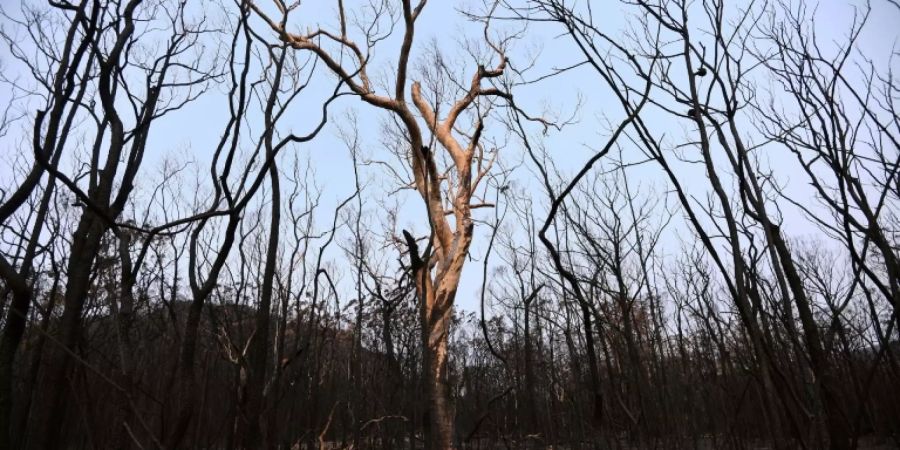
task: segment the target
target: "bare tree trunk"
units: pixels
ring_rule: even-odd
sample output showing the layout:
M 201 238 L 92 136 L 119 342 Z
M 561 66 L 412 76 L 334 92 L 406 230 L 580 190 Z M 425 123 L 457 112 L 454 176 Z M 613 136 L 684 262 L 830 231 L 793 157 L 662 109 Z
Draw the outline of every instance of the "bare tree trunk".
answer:
M 85 69 L 79 67 L 88 52 L 89 43 L 95 31 L 94 25 L 99 8 L 94 4 L 91 20 L 87 21 L 87 5 L 83 4 L 78 10 L 67 31 L 59 64 L 54 75 L 53 91 L 49 93 L 53 102 L 48 110 L 38 112 L 34 125 L 36 157 L 40 153 L 42 158 L 49 158 L 49 169 L 55 170 L 59 164 L 77 109 L 68 103 L 79 103 L 85 95 L 87 83 L 78 84 L 74 82 L 75 75 L 80 69 L 88 73 L 94 70 L 93 58 L 89 56 Z M 8 311 L 0 343 L 0 450 L 15 445 L 10 435 L 14 430 L 12 414 L 13 374 L 16 356 L 24 334 L 33 294 L 29 285 L 38 244 L 48 217 L 48 213 L 54 192 L 56 178 L 52 173 L 42 194 L 24 255 L 18 271 L 0 255 L 0 276 L 12 292 L 13 298 Z M 25 201 L 37 187 L 42 176 L 47 169 L 36 159 L 30 173 L 16 191 L 0 205 L 0 222 L 5 222 Z M 41 128 L 46 120 L 47 126 L 44 141 L 40 142 Z M 83 20 L 91 25 L 82 30 Z
M 427 332 L 423 334 L 424 341 L 423 354 L 426 370 L 425 376 L 426 396 L 429 406 L 429 421 L 427 425 L 426 446 L 432 450 L 447 450 L 455 448 L 454 443 L 454 414 L 453 407 L 450 397 L 450 389 L 447 378 L 448 374 L 448 337 L 451 310 L 449 308 L 429 318 Z
M 106 229 L 93 213 L 86 211 L 75 232 L 67 272 L 68 279 L 65 289 L 63 314 L 59 328 L 58 339 L 46 354 L 48 363 L 46 383 L 53 388 L 48 394 L 47 401 L 42 407 L 44 412 L 43 419 L 39 421 L 40 431 L 37 436 L 37 448 L 55 449 L 60 447 L 60 439 L 68 409 L 68 396 L 70 383 L 68 377 L 72 358 L 68 351 L 74 351 L 81 336 L 81 317 L 90 282 L 94 260 L 99 251 L 100 241 Z
M 239 414 L 238 420 L 244 419 L 246 427 L 241 435 L 244 447 L 251 448 L 263 446 L 267 447 L 272 444 L 262 433 L 268 429 L 264 422 L 267 399 L 268 366 L 271 355 L 269 337 L 274 279 L 278 261 L 281 208 L 280 177 L 275 159 L 275 150 L 273 142 L 274 128 L 274 113 L 287 51 L 282 50 L 275 65 L 274 79 L 265 111 L 265 128 L 263 140 L 267 160 L 271 161 L 269 167 L 269 174 L 271 189 L 271 201 L 268 243 L 259 302 L 256 310 L 255 325 L 252 340 L 248 347 L 248 365 L 247 406 L 243 416 Z
M 111 298 L 111 303 L 115 316 L 118 341 L 119 363 L 121 367 L 118 376 L 119 385 L 125 390 L 117 395 L 118 423 L 115 429 L 113 444 L 118 448 L 130 448 L 131 440 L 126 429 L 131 425 L 133 413 L 130 397 L 132 393 L 134 373 L 134 347 L 131 335 L 131 328 L 134 318 L 134 295 L 135 273 L 130 253 L 131 249 L 131 234 L 128 230 L 121 233 L 118 249 L 121 271 L 119 289 L 113 291 L 119 298 Z
M 420 319 L 422 328 L 422 351 L 424 374 L 424 391 L 428 408 L 425 429 L 426 448 L 430 450 L 447 450 L 455 448 L 453 444 L 453 433 L 454 415 L 447 378 L 448 374 L 448 342 L 453 300 L 461 271 L 445 272 L 441 281 L 450 284 L 452 288 L 435 288 L 428 270 L 428 260 L 423 260 L 419 254 L 417 244 L 412 236 L 404 231 L 411 258 L 412 271 L 416 284 L 416 290 L 419 300 Z
M 828 430 L 829 448 L 833 450 L 845 450 L 850 448 L 851 430 L 839 394 L 839 386 L 841 382 L 836 375 L 823 346 L 818 325 L 813 316 L 809 300 L 791 254 L 781 234 L 780 228 L 770 224 L 770 233 L 773 245 L 777 251 L 781 265 L 797 305 L 806 344 L 815 376 Z

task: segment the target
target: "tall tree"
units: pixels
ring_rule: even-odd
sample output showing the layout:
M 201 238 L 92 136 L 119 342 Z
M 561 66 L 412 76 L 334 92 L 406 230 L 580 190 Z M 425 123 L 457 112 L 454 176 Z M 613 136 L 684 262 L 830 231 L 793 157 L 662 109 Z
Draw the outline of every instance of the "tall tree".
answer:
M 407 157 L 413 173 L 413 184 L 425 203 L 430 232 L 425 247 L 421 250 L 417 239 L 408 230 L 403 232 L 407 245 L 420 308 L 426 392 L 429 404 L 427 444 L 429 448 L 453 448 L 453 412 L 448 382 L 448 343 L 453 306 L 463 268 L 474 234 L 472 217 L 473 201 L 480 183 L 491 168 L 491 155 L 483 147 L 481 139 L 490 105 L 481 99 L 508 96 L 504 91 L 484 84 L 503 75 L 508 63 L 502 45 L 489 44 L 494 53 L 492 69 L 481 61 L 467 86 L 459 89 L 461 96 L 451 103 L 444 118 L 439 116 L 439 105 L 428 99 L 419 82 L 408 83 L 408 72 L 414 39 L 416 22 L 426 5 L 424 0 L 415 5 L 409 0 L 403 0 L 401 10 L 403 33 L 391 93 L 377 94 L 368 74 L 369 54 L 374 44 L 383 39 L 374 25 L 363 30 L 364 46 L 357 44 L 349 34 L 346 10 L 342 1 L 337 2 L 340 29 L 333 31 L 319 29 L 303 34 L 292 32 L 286 20 L 276 21 L 259 5 L 252 3 L 251 7 L 285 43 L 298 50 L 312 52 L 364 102 L 394 114 L 401 124 L 408 144 Z M 450 158 L 449 170 L 452 176 L 445 177 L 439 167 L 438 149 L 434 146 L 440 146 Z M 459 132 L 458 118 L 471 109 L 475 117 L 470 131 Z M 390 9 L 386 2 L 373 4 L 373 23 L 383 20 Z M 320 42 L 321 37 L 339 48 L 332 52 Z M 278 3 L 285 16 L 290 9 Z M 425 130 L 432 135 L 431 143 L 426 139 Z M 343 61 L 344 54 L 350 55 L 350 62 Z

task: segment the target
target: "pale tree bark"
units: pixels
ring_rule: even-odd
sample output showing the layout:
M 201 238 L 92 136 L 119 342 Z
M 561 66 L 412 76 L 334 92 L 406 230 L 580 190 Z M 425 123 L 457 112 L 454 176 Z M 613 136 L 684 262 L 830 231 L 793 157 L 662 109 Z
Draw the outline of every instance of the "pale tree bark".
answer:
M 489 171 L 493 160 L 487 161 L 481 142 L 485 113 L 478 108 L 474 131 L 469 135 L 457 133 L 457 119 L 483 97 L 509 97 L 508 93 L 493 87 L 483 87 L 482 83 L 502 76 L 506 67 L 506 58 L 502 47 L 488 43 L 497 55 L 497 64 L 491 70 L 479 65 L 467 89 L 462 89 L 462 96 L 452 103 L 445 117 L 441 118 L 436 111 L 438 105 L 428 102 L 418 82 L 407 85 L 407 72 L 414 38 L 415 24 L 427 2 L 423 0 L 413 6 L 412 0 L 403 0 L 402 5 L 402 20 L 404 29 L 392 94 L 376 94 L 367 72 L 368 55 L 348 35 L 344 5 L 337 1 L 341 29 L 335 33 L 320 29 L 304 34 L 294 33 L 286 29 L 286 19 L 276 23 L 258 4 L 250 3 L 251 7 L 279 36 L 284 42 L 298 50 L 312 52 L 356 94 L 366 103 L 394 114 L 402 125 L 409 144 L 407 152 L 414 179 L 412 183 L 425 203 L 431 233 L 426 248 L 420 253 L 415 238 L 404 230 L 404 236 L 408 246 L 419 305 L 422 331 L 423 369 L 425 376 L 425 397 L 428 404 L 427 447 L 434 449 L 453 449 L 454 415 L 447 378 L 448 364 L 448 339 L 455 298 L 465 260 L 473 238 L 472 201 L 478 185 Z M 424 143 L 426 129 L 450 157 L 453 180 L 445 188 L 435 151 Z M 346 62 L 320 45 L 322 37 L 338 45 L 343 53 L 351 56 L 351 62 Z M 373 37 L 366 35 L 366 44 L 377 42 Z M 285 17 L 289 9 L 277 3 Z M 424 131 L 415 113 L 420 115 L 425 124 Z M 406 101 L 410 94 L 414 108 Z M 451 207 L 445 214 L 445 200 Z M 453 224 L 448 220 L 448 215 L 454 216 Z

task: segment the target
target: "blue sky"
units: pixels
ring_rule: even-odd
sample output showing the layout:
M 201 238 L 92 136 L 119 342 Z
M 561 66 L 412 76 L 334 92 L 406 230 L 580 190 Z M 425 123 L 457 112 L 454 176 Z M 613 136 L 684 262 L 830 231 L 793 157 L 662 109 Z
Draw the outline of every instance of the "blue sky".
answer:
M 555 162 L 563 172 L 573 172 L 605 138 L 608 130 L 598 125 L 604 116 L 614 123 L 620 112 L 607 89 L 589 69 L 584 68 L 517 90 L 515 94 L 518 102 L 535 115 L 549 111 L 567 115 L 573 113 L 573 106 L 579 99 L 583 102 L 576 114 L 578 121 L 561 132 L 551 132 L 544 141 Z M 195 161 L 200 174 L 205 178 L 212 152 L 226 118 L 227 104 L 221 88 L 217 88 L 184 110 L 164 118 L 157 123 L 143 169 L 146 174 L 156 173 L 162 160 L 168 157 Z M 464 38 L 477 39 L 482 31 L 480 26 L 466 22 L 456 9 L 476 7 L 481 2 L 432 0 L 425 9 L 417 25 L 416 42 L 413 49 L 411 80 L 418 79 L 422 56 L 433 41 L 449 61 L 457 62 L 468 78 L 477 65 L 462 50 Z M 315 168 L 317 180 L 324 192 L 317 222 L 322 228 L 328 224 L 334 205 L 353 191 L 352 168 L 348 150 L 338 137 L 334 126 L 329 125 L 315 141 L 290 149 Z M 531 25 L 524 37 L 509 52 L 514 62 L 528 60 L 529 55 L 541 55 L 532 74 L 536 77 L 556 67 L 569 66 L 582 60 L 572 45 L 553 25 Z M 874 12 L 858 44 L 859 51 L 879 64 L 887 64 L 888 57 L 898 44 L 900 11 L 883 0 L 872 0 Z M 345 97 L 330 108 L 331 116 L 337 121 L 351 109 L 359 114 L 358 130 L 364 153 L 370 158 L 395 162 L 380 139 L 386 114 L 351 97 Z M 282 124 L 282 131 L 305 132 L 318 120 L 321 100 L 333 89 L 334 78 L 322 71 Z M 862 1 L 824 0 L 818 4 L 815 25 L 820 38 L 841 41 L 846 35 L 854 8 L 863 5 Z M 383 225 L 379 202 L 397 187 L 396 181 L 376 166 L 364 168 L 363 179 L 371 188 L 365 193 L 367 224 L 379 233 Z M 481 281 L 481 258 L 486 240 L 483 226 L 473 246 L 473 261 L 467 264 L 456 304 L 465 309 L 476 309 Z M 28 151 L 21 139 L 28 134 L 28 120 L 13 126 L 8 134 L 0 139 L 0 184 L 6 189 L 14 177 L 10 163 L 18 152 Z M 336 30 L 336 14 L 332 1 L 305 1 L 295 14 L 300 20 L 294 26 L 319 24 Z M 595 11 L 602 27 L 620 35 L 633 11 L 616 2 L 595 2 Z M 401 209 L 399 225 L 425 235 L 424 211 L 420 199 L 406 193 L 396 197 Z M 396 35 L 378 44 L 369 73 L 391 73 L 396 64 L 398 40 Z M 632 169 L 631 182 L 664 191 L 663 176 L 654 165 Z M 792 180 L 792 160 L 774 152 L 766 157 L 773 167 L 779 167 L 779 176 L 802 191 L 802 179 Z M 527 166 L 519 169 L 516 177 L 523 188 L 531 190 L 536 198 L 544 198 L 543 189 Z M 509 165 L 524 159 L 520 145 L 511 139 L 500 157 Z M 689 124 L 667 121 L 658 125 L 676 140 L 690 132 Z M 0 61 L 8 77 L 23 69 L 0 47 Z M 815 230 L 796 212 L 786 211 L 786 218 L 795 221 L 800 234 L 815 234 Z M 675 227 L 668 244 L 677 251 L 686 235 Z M 706 183 L 701 172 L 696 172 L 696 181 L 688 181 L 688 188 L 702 189 Z M 20 103 L 14 109 L 34 117 L 34 104 Z M 9 104 L 13 90 L 0 88 L 0 104 Z M 362 13 L 357 2 L 347 2 L 352 15 Z M 482 210 L 475 213 L 482 218 L 494 217 L 492 211 Z M 9 14 L 17 15 L 11 2 L 2 6 Z M 640 158 L 626 147 L 625 158 Z M 265 29 L 257 23 L 257 29 L 264 33 Z M 544 217 L 541 209 L 535 216 Z M 693 175 L 683 172 L 689 180 Z

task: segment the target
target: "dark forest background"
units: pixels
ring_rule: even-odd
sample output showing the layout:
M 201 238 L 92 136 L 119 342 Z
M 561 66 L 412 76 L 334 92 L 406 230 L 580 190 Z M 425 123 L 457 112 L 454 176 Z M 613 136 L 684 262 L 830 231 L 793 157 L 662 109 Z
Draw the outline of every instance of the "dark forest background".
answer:
M 445 30 L 460 43 L 455 52 L 416 33 L 416 26 L 437 0 L 336 1 L 326 7 L 272 0 L 197 2 L 168 0 L 55 0 L 2 5 L 3 160 L 0 209 L 0 449 L 121 448 L 449 449 L 454 448 L 742 449 L 897 448 L 900 444 L 900 86 L 894 76 L 898 51 L 874 56 L 858 44 L 874 15 L 900 15 L 900 5 L 888 0 L 847 4 L 846 27 L 824 36 L 816 30 L 816 4 L 807 1 L 643 0 L 604 3 L 545 0 L 461 2 L 453 7 L 464 27 Z M 523 49 L 534 36 L 553 36 L 547 53 L 567 51 L 572 64 L 552 67 Z M 582 96 L 563 99 L 560 110 L 540 106 L 550 81 L 578 86 Z M 347 168 L 320 176 L 307 152 L 349 155 Z M 174 149 L 178 133 L 210 138 Z M 602 115 L 579 112 L 590 102 L 602 103 Z

